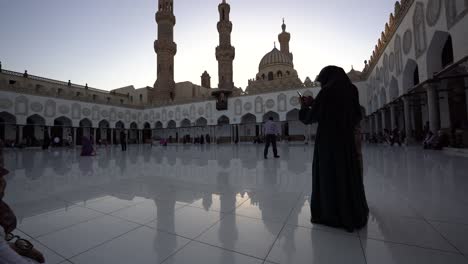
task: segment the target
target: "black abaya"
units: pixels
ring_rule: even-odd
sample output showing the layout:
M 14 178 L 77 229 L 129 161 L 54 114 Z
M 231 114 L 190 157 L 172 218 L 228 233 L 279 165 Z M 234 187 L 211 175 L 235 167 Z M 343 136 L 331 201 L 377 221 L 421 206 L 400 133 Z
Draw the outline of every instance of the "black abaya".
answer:
M 311 222 L 336 227 L 342 227 L 349 231 L 362 228 L 366 225 L 369 212 L 365 194 L 358 150 L 355 141 L 354 132 L 362 117 L 360 108 L 357 88 L 352 84 L 343 69 L 333 66 L 328 66 L 320 73 L 318 80 L 322 85 L 322 89 L 310 107 L 302 107 L 299 118 L 304 124 L 318 123 L 313 162 L 313 173 L 311 203 Z

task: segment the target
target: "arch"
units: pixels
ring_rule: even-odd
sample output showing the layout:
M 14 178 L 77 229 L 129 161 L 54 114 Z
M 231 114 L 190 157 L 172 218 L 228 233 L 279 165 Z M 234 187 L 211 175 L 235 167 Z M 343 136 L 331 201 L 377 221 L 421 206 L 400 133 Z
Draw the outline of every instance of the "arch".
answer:
M 144 126 L 144 129 L 149 130 L 147 129 L 151 129 L 151 127 L 150 123 L 146 122 L 145 121 L 143 128 Z
M 136 122 L 132 122 L 130 125 L 130 129 L 135 130 L 139 129 L 138 128 L 138 124 Z
M 207 126 L 208 122 L 207 119 L 206 119 L 202 117 L 200 117 L 200 118 L 196 120 L 196 126 L 200 126 L 203 127 Z
M 282 71 L 278 70 L 280 71 L 277 71 L 276 76 L 277 74 L 277 78 L 282 78 L 283 76 L 283 75 Z
M 419 82 L 420 81 L 416 82 L 417 81 L 415 77 L 416 71 L 419 75 L 418 65 L 415 60 L 409 59 L 406 64 L 404 69 L 403 76 L 403 89 L 404 93 L 405 93 L 412 89 L 413 87 L 419 83 Z
M 120 129 L 125 129 L 125 125 L 124 122 L 120 121 L 116 122 L 115 128 Z
M 181 127 L 190 127 L 192 126 L 190 120 L 188 119 L 183 119 L 181 122 L 180 128 Z
M 109 122 L 106 120 L 101 120 L 98 125 L 99 128 L 109 128 L 110 126 Z
M 41 116 L 37 114 L 36 114 L 29 116 L 27 119 L 27 124 L 30 125 L 41 126 L 45 126 L 46 123 L 44 118 Z
M 218 118 L 217 123 L 219 125 L 226 125 L 230 124 L 230 120 L 226 115 L 222 115 L 222 116 Z
M 8 112 L 2 111 L 4 112 L 0 112 L 0 124 L 16 124 L 16 117 L 12 114 Z
M 54 126 L 68 127 L 72 127 L 72 120 L 64 116 L 63 116 L 56 118 L 54 121 Z
M 92 122 L 87 118 L 82 119 L 79 123 L 79 126 L 85 128 L 91 128 L 92 126 Z
M 248 124 L 257 123 L 257 119 L 256 116 L 250 113 L 248 113 L 243 116 L 242 115 L 241 122 L 243 124 Z
M 0 139 L 4 142 L 12 142 L 16 141 L 16 130 L 14 129 L 16 124 L 16 118 L 13 114 L 6 112 L 0 112 Z
M 448 32 L 442 31 L 436 31 L 430 43 L 427 53 L 426 52 L 427 70 L 428 76 L 431 77 L 436 73 L 440 71 L 447 66 L 453 63 L 454 58 L 452 42 L 452 37 Z
M 170 120 L 168 123 L 167 128 L 171 129 L 175 129 L 177 126 L 175 121 L 174 120 Z
M 373 100 L 373 112 L 377 111 L 379 108 L 379 103 L 377 95 L 374 95 Z
M 275 122 L 279 121 L 280 117 L 279 119 L 279 114 L 275 112 L 271 111 L 267 112 L 267 113 L 263 115 L 263 122 L 267 121 L 271 116 Z
M 387 96 L 386 91 L 384 87 L 381 88 L 380 97 L 380 107 L 384 107 L 388 102 L 387 101 Z
M 268 81 L 272 81 L 274 79 L 274 75 L 273 72 L 269 72 L 268 75 Z
M 265 80 L 266 77 L 265 74 L 262 74 L 261 76 L 262 80 Z
M 399 91 L 398 82 L 396 78 L 394 77 L 393 76 L 390 82 L 390 92 L 389 90 L 390 100 L 392 101 L 399 97 Z
M 163 129 L 163 123 L 160 121 L 159 121 L 155 123 L 155 129 Z
M 293 109 L 286 114 L 286 120 L 289 121 L 295 121 L 299 120 L 299 110 L 295 108 L 296 109 Z

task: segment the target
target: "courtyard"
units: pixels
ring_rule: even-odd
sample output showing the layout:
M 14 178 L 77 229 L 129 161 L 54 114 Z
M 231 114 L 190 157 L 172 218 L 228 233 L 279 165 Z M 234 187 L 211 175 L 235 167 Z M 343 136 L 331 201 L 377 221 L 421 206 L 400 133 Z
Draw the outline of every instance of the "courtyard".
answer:
M 309 199 L 311 187 L 312 146 L 281 144 L 279 148 L 280 160 L 263 159 L 263 145 L 173 145 L 166 148 L 146 145 L 132 145 L 127 152 L 121 152 L 118 147 L 100 147 L 96 157 L 80 157 L 78 149 L 59 148 L 46 151 L 35 149 L 5 150 L 5 166 L 11 172 L 7 177 L 8 185 L 5 201 L 10 204 L 18 217 L 19 223 L 16 234 L 28 239 L 44 253 L 49 264 L 68 263 L 84 264 L 103 263 L 224 263 L 267 263 L 276 264 L 315 263 L 468 263 L 468 197 L 467 158 L 413 147 L 394 148 L 381 146 L 365 146 L 364 151 L 364 162 L 366 193 L 371 213 L 368 226 L 359 232 L 351 233 L 310 223 Z

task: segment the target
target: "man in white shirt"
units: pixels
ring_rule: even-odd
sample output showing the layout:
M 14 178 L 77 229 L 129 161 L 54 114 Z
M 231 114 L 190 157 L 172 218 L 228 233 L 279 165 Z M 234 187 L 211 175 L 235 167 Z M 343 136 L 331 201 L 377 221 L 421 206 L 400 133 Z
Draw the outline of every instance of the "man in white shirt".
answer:
M 268 151 L 270 144 L 273 146 L 273 150 L 274 156 L 275 158 L 279 158 L 277 151 L 276 138 L 279 133 L 279 130 L 276 124 L 276 123 L 273 122 L 273 118 L 271 116 L 268 121 L 265 123 L 264 127 L 265 141 L 264 158 L 267 159 Z

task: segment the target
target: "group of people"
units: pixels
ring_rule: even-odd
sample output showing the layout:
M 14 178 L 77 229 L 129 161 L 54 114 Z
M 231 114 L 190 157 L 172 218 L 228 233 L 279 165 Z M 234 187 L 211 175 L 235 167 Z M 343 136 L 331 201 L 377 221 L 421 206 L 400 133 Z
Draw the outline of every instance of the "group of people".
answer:
M 372 134 L 368 139 L 369 144 L 370 143 L 379 144 L 387 144 L 391 146 L 393 146 L 397 143 L 400 147 L 405 141 L 405 135 L 404 131 L 400 131 L 398 127 L 397 127 L 392 130 L 386 129 L 382 132 Z

